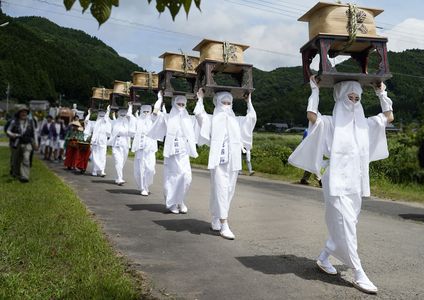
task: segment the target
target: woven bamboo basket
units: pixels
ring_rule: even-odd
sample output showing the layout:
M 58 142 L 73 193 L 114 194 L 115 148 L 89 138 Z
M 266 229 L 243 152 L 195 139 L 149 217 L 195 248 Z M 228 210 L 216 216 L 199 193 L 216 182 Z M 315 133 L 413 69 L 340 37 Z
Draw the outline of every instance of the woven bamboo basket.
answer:
M 115 80 L 114 83 L 113 93 L 121 95 L 128 96 L 130 92 L 130 88 L 132 85 L 132 83 L 131 82 L 127 82 L 119 81 Z
M 243 64 L 243 57 L 244 51 L 250 47 L 245 45 L 239 44 L 232 44 L 220 41 L 204 39 L 192 50 L 200 52 L 200 64 L 205 60 L 212 60 L 229 63 L 238 63 Z
M 319 34 L 332 35 L 339 35 L 348 36 L 349 34 L 347 28 L 348 18 L 347 11 L 349 6 L 345 4 L 341 4 L 324 2 L 318 2 L 314 7 L 297 20 L 299 21 L 308 22 L 309 26 L 309 39 L 311 40 Z M 375 21 L 375 17 L 379 15 L 384 10 L 372 8 L 358 7 L 358 11 L 362 15 L 357 17 L 359 30 L 357 32 L 357 37 L 369 37 L 371 38 L 382 37 L 377 35 Z
M 191 56 L 187 55 L 187 62 L 185 62 L 185 58 L 184 54 L 180 54 L 168 52 L 167 52 L 158 57 L 163 59 L 163 70 L 180 72 L 192 74 L 196 74 L 195 68 L 199 65 L 199 58 L 194 56 Z
M 102 88 L 93 87 L 92 89 L 93 95 L 92 93 L 92 98 L 98 100 L 102 100 L 109 101 L 110 97 L 110 96 L 113 91 L 112 89 L 108 89 Z
M 159 78 L 158 74 L 151 73 L 145 72 L 133 72 L 132 74 L 132 78 L 133 86 L 136 87 L 144 88 L 157 89 L 159 85 Z

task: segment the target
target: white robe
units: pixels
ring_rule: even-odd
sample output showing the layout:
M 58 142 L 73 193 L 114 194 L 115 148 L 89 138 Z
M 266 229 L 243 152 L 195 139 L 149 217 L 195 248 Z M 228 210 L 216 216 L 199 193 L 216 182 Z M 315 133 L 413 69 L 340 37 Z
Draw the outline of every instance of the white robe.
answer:
M 93 167 L 92 174 L 104 174 L 106 166 L 107 146 L 108 138 L 111 135 L 112 127 L 111 121 L 108 115 L 103 116 L 105 117 L 99 118 L 95 121 L 86 121 L 86 126 L 84 132 L 85 138 L 91 135 L 91 143 L 92 159 Z
M 158 149 L 157 145 L 157 141 L 151 138 L 147 135 L 151 128 L 153 123 L 151 117 L 152 116 L 141 116 L 136 119 L 136 127 L 134 139 L 132 145 L 132 150 L 135 154 L 134 165 L 134 175 L 137 186 L 140 191 L 145 191 L 149 192 L 149 187 L 153 182 L 154 174 L 155 176 L 156 153 Z
M 199 145 L 206 144 L 210 146 L 208 169 L 210 169 L 211 175 L 211 184 L 210 211 L 213 218 L 227 219 L 229 213 L 230 205 L 234 195 L 238 174 L 242 167 L 242 156 L 241 158 L 242 146 L 251 149 L 253 132 L 256 122 L 256 113 L 251 103 L 248 103 L 248 108 L 246 116 L 242 117 L 235 117 L 234 113 L 226 114 L 214 112 L 214 116 L 206 113 L 202 102 L 198 101 L 194 111 L 200 126 L 200 130 Z
M 108 146 L 112 146 L 112 154 L 114 159 L 116 175 L 115 180 L 116 183 L 124 183 L 125 181 L 123 177 L 123 169 L 125 165 L 127 159 L 130 146 L 131 138 L 134 135 L 135 127 L 128 114 L 126 117 L 118 117 L 118 119 L 112 121 L 112 129 L 111 136 L 108 142 Z
M 168 209 L 176 205 L 183 205 L 192 180 L 190 161 L 190 157 L 197 157 L 198 155 L 195 147 L 196 143 L 197 122 L 194 116 L 190 116 L 185 112 L 181 118 L 180 122 L 181 126 L 170 126 L 173 118 L 178 118 L 177 108 L 173 107 L 170 114 L 159 112 L 150 132 L 149 131 L 148 136 L 156 140 L 163 141 L 165 136 L 164 151 L 164 193 L 166 204 Z
M 369 178 L 369 162 L 386 158 L 388 154 L 385 130 L 387 119 L 383 113 L 373 117 L 365 118 L 360 103 L 355 104 L 354 114 L 346 109 L 341 102 L 336 105 L 332 116 L 323 116 L 318 113 L 315 124 L 309 124 L 308 135 L 295 150 L 289 158 L 289 163 L 295 166 L 313 173 L 322 178 L 325 203 L 325 217 L 329 236 L 325 245 L 325 250 L 346 265 L 357 270 L 362 269 L 361 264 L 357 251 L 357 242 L 356 227 L 362 203 L 362 197 L 370 195 Z M 326 168 L 324 174 L 321 173 L 322 168 Z M 344 120 L 340 120 L 340 116 L 344 116 Z M 366 140 L 358 142 L 361 138 Z M 344 96 L 338 95 L 339 99 Z

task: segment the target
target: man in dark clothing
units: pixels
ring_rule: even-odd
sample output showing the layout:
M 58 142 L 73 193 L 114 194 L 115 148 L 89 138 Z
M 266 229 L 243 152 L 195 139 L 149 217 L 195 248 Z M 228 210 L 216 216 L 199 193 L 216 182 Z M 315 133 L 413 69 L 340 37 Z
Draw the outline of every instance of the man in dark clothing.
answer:
M 29 109 L 25 106 L 21 106 L 7 129 L 7 134 L 10 140 L 11 152 L 11 164 L 12 176 L 16 177 L 22 182 L 28 182 L 30 173 L 30 156 L 32 150 L 37 150 L 38 146 L 37 134 L 35 128 L 33 120 L 28 118 Z

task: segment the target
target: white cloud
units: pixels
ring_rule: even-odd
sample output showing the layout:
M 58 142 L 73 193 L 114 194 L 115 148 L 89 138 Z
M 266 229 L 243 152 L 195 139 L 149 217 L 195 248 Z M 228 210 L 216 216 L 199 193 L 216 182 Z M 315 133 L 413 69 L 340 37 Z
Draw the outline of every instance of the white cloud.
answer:
M 424 20 L 410 18 L 403 21 L 395 26 L 389 30 L 385 31 L 380 35 L 387 36 L 389 40 L 388 45 L 388 49 L 392 51 L 398 52 L 413 48 L 424 49 Z

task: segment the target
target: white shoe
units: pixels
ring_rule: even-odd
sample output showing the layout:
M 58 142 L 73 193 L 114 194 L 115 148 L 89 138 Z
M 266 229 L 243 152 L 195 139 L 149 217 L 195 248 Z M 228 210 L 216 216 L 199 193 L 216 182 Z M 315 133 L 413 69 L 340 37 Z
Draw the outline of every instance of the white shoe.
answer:
M 228 222 L 226 222 L 221 225 L 220 234 L 223 238 L 231 240 L 233 240 L 235 239 L 235 235 L 232 232 L 229 227 Z
M 101 177 L 105 177 L 106 175 L 106 173 L 102 172 L 100 176 Z
M 173 205 L 167 209 L 169 210 L 169 211 L 174 214 L 179 214 L 180 211 L 179 210 L 177 205 Z
M 332 275 L 337 275 L 337 271 L 334 267 L 328 260 L 328 258 L 326 261 L 322 261 L 318 259 L 316 262 L 317 265 L 320 269 L 321 270 L 327 274 Z
M 141 193 L 142 196 L 148 196 L 149 195 L 148 191 L 144 190 L 142 190 Z
M 185 214 L 189 211 L 188 210 L 187 206 L 183 203 L 181 204 L 180 204 L 179 208 L 179 212 L 183 214 Z
M 378 292 L 378 288 L 371 282 L 363 270 L 355 270 L 355 278 L 352 282 L 353 286 L 359 290 L 366 293 L 371 294 L 375 294 Z
M 221 230 L 221 223 L 219 218 L 216 218 L 214 217 L 211 222 L 211 227 L 209 228 L 213 231 L 216 231 L 217 232 Z
M 95 177 L 97 177 L 97 173 L 93 172 L 91 175 Z

